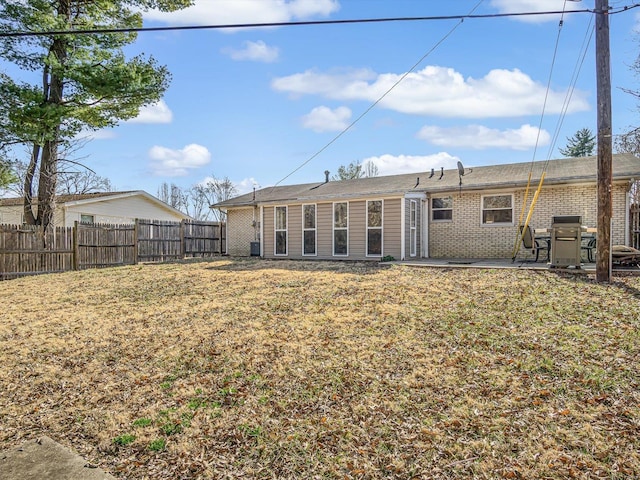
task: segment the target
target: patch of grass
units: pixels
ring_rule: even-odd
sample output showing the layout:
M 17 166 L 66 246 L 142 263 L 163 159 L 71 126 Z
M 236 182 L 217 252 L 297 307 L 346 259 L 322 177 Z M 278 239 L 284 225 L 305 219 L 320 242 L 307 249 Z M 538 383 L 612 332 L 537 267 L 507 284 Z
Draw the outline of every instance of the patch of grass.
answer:
M 113 444 L 117 445 L 118 446 L 125 446 L 130 444 L 134 442 L 136 438 L 136 436 L 131 434 L 123 434 L 113 439 Z
M 164 451 L 166 448 L 166 440 L 162 438 L 158 438 L 150 442 L 148 446 L 148 449 L 152 451 L 157 452 Z
M 146 427 L 151 425 L 152 424 L 152 420 L 148 418 L 140 418 L 135 420 L 132 424 L 135 427 Z
M 160 429 L 164 434 L 168 436 L 176 434 L 182 432 L 183 428 L 182 424 L 177 422 L 168 422 L 161 425 Z
M 434 269 L 347 262 L 277 262 L 227 260 L 75 272 L 4 282 L 0 305 L 0 415 L 3 431 L 0 450 L 8 447 L 36 424 L 41 433 L 65 439 L 82 451 L 92 452 L 104 468 L 130 480 L 176 478 L 355 478 L 371 480 L 430 477 L 435 480 L 489 478 L 610 478 L 640 478 L 638 359 L 640 355 L 640 277 L 621 277 L 607 285 L 596 285 L 589 277 L 521 270 Z M 121 430 L 128 423 L 136 437 L 130 444 Z

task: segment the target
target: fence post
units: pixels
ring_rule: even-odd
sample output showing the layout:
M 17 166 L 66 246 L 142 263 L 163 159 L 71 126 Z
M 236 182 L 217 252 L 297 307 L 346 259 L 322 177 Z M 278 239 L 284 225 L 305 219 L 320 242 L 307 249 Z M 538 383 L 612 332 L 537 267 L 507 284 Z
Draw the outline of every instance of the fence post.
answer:
M 74 223 L 72 232 L 73 242 L 73 270 L 75 271 L 79 270 L 79 250 L 78 227 L 78 223 L 77 219 Z
M 133 249 L 134 249 L 133 253 L 134 259 L 134 264 L 138 264 L 139 260 L 139 244 L 138 246 L 139 240 L 139 220 L 137 217 L 134 221 L 133 245 Z
M 181 240 L 180 247 L 180 251 L 181 259 L 185 259 L 186 245 L 186 240 L 185 235 L 186 237 L 185 219 L 182 219 L 180 223 L 180 242 Z

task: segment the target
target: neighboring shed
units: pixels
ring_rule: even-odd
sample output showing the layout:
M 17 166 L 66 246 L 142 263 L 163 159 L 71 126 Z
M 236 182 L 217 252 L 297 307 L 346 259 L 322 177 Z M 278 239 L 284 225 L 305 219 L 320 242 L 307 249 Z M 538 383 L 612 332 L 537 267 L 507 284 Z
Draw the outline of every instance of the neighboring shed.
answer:
M 75 221 L 87 223 L 128 224 L 138 218 L 165 221 L 179 221 L 192 218 L 144 191 L 128 191 L 126 192 L 110 192 L 68 195 L 61 195 L 56 198 L 56 207 L 54 215 L 54 226 L 73 226 Z M 23 224 L 23 198 L 9 198 L 0 200 L 0 224 Z
M 533 180 L 526 208 L 544 170 L 546 178 L 530 223 L 535 228 L 550 227 L 554 215 L 580 215 L 584 225 L 595 227 L 597 222 L 597 157 L 583 157 L 544 161 L 463 168 L 464 176 L 457 170 L 439 170 L 428 172 L 266 188 L 219 203 L 211 207 L 227 211 L 228 255 L 250 255 L 252 242 L 260 242 L 260 256 L 267 258 L 286 258 L 378 260 L 386 256 L 402 259 L 427 257 L 488 258 L 511 258 L 529 173 Z M 613 155 L 613 181 L 612 185 L 613 217 L 612 239 L 614 244 L 629 244 L 629 189 L 634 180 L 640 179 L 640 159 L 630 154 Z

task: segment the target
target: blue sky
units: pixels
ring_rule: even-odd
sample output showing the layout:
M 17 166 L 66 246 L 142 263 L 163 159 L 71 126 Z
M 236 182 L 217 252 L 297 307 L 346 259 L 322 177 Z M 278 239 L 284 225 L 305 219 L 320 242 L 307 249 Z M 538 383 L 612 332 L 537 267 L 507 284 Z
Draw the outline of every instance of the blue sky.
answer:
M 242 192 L 273 185 L 323 181 L 325 169 L 334 174 L 340 165 L 372 161 L 382 175 L 455 167 L 457 160 L 468 166 L 532 161 L 537 137 L 536 160 L 561 157 L 558 151 L 579 128 L 596 129 L 595 34 L 591 41 L 564 119 L 560 115 L 589 31 L 592 14 L 576 13 L 565 15 L 540 132 L 541 114 L 559 29 L 559 16 L 467 19 L 456 28 L 457 20 L 280 27 L 233 30 L 202 30 L 140 33 L 128 54 L 151 54 L 172 72 L 173 80 L 161 104 L 143 110 L 137 119 L 97 133 L 83 150 L 84 162 L 120 190 L 141 189 L 154 194 L 164 181 L 186 188 L 211 176 L 230 178 Z M 196 0 L 195 7 L 170 14 L 146 12 L 145 26 L 225 24 L 390 17 L 441 16 L 475 13 L 480 14 L 563 10 L 565 0 L 217 0 Z M 623 88 L 640 90 L 640 81 L 630 69 L 640 51 L 637 33 L 640 9 L 632 9 L 610 17 L 614 134 L 639 123 L 637 103 Z M 566 3 L 566 9 L 594 9 L 594 0 Z M 609 0 L 613 9 L 633 4 L 631 0 Z M 339 133 L 369 109 L 368 113 L 329 146 Z M 370 108 L 406 73 L 406 77 L 374 107 Z

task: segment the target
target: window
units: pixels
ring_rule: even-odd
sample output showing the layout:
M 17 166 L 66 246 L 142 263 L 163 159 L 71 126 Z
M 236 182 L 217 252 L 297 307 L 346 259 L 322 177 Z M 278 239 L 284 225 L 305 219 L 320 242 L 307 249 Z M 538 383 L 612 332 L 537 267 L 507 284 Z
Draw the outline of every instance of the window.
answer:
M 316 244 L 317 240 L 316 229 L 316 204 L 310 204 L 308 205 L 303 205 L 303 255 L 316 255 Z
M 513 195 L 509 194 L 504 195 L 488 195 L 482 197 L 482 224 L 513 224 Z
M 432 221 L 452 221 L 453 199 L 450 195 L 447 197 L 434 197 L 431 199 L 432 213 Z
M 287 206 L 279 206 L 275 208 L 275 255 L 287 255 Z
M 410 203 L 410 256 L 416 256 L 417 244 L 417 200 L 411 200 Z
M 382 245 L 383 239 L 382 235 L 383 231 L 383 204 L 382 200 L 377 200 L 373 201 L 367 201 L 367 256 L 382 256 Z
M 82 214 L 80 216 L 80 223 L 83 224 L 93 224 L 94 222 L 94 215 Z
M 333 256 L 348 256 L 348 202 L 341 202 L 339 203 L 334 203 L 333 206 L 334 213 L 333 215 L 334 219 L 333 224 Z

